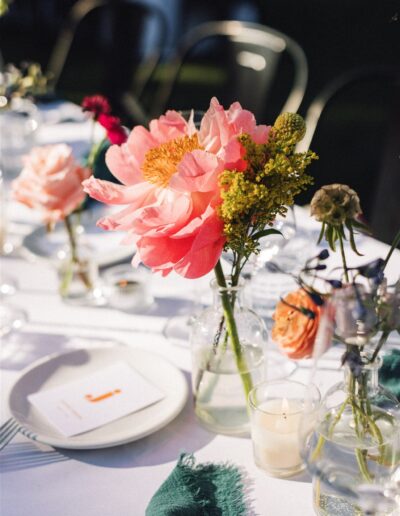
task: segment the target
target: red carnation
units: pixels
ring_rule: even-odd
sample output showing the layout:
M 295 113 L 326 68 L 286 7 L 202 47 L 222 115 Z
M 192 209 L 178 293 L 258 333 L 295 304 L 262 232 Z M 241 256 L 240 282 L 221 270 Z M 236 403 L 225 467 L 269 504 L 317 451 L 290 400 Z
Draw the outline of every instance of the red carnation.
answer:
M 114 144 L 120 145 L 127 140 L 127 135 L 125 129 L 122 127 L 120 119 L 117 117 L 102 113 L 99 115 L 98 122 L 107 130 L 107 136 L 111 143 Z
M 84 98 L 81 105 L 83 110 L 88 112 L 93 113 L 93 119 L 98 120 L 101 115 L 105 115 L 111 113 L 111 108 L 109 103 L 107 99 L 101 95 L 94 95 L 92 96 L 88 96 Z

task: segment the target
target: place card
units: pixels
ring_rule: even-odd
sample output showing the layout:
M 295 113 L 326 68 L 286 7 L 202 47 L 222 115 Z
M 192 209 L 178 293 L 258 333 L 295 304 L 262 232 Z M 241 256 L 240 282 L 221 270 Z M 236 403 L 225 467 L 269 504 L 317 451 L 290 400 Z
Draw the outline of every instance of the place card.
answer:
M 163 399 L 166 395 L 130 366 L 122 362 L 116 362 L 87 376 L 63 385 L 29 395 L 28 399 L 51 424 L 66 437 L 77 435 L 94 429 L 127 415 L 142 409 Z

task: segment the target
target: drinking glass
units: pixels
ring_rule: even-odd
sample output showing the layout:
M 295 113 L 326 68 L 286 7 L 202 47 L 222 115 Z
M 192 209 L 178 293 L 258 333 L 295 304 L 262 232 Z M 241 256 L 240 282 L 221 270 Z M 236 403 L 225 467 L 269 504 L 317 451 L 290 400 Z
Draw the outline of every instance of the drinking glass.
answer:
M 11 237 L 7 220 L 8 187 L 12 180 L 15 179 L 22 169 L 23 165 L 22 160 L 22 156 L 28 153 L 35 141 L 36 132 L 39 126 L 39 113 L 35 105 L 30 101 L 26 99 L 16 98 L 7 103 L 5 107 L 0 108 L 0 204 L 1 219 L 0 228 L 0 254 L 6 255 L 14 253 L 15 247 L 15 243 Z

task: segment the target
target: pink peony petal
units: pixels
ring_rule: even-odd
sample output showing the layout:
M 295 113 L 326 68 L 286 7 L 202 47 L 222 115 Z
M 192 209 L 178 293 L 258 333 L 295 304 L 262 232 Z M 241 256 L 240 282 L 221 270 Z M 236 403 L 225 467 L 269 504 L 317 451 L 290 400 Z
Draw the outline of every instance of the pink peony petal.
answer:
M 184 118 L 177 111 L 170 110 L 158 119 L 155 119 L 150 122 L 150 134 L 156 139 L 158 143 L 165 143 L 174 139 L 179 138 L 191 133 L 192 128 Z
M 141 126 L 134 127 L 129 136 L 127 143 L 126 152 L 129 157 L 130 162 L 139 172 L 141 174 L 140 168 L 144 160 L 147 151 L 159 145 L 159 140 L 150 133 L 147 129 Z
M 137 183 L 143 181 L 142 174 L 138 160 L 133 154 L 132 156 L 129 146 L 129 138 L 127 143 L 120 145 L 113 145 L 107 150 L 105 160 L 108 167 L 114 176 L 122 183 L 126 185 L 132 185 Z
M 145 207 L 138 211 L 132 226 L 132 230 L 138 235 L 153 236 L 157 237 L 173 234 L 180 230 L 190 220 L 192 208 L 192 201 L 190 196 L 179 194 L 172 200 L 160 204 Z
M 223 234 L 223 223 L 216 215 L 212 215 L 202 224 L 199 231 L 193 240 L 191 248 L 179 262 L 174 266 L 174 270 L 179 274 L 185 277 L 193 279 L 201 277 L 211 271 L 215 266 L 221 255 L 225 241 Z
M 138 240 L 137 246 L 141 261 L 147 266 L 151 268 L 172 268 L 189 250 L 192 243 L 192 239 L 179 240 L 171 243 L 170 237 L 158 238 L 149 237 L 145 236 Z
M 120 185 L 103 180 L 97 179 L 92 176 L 88 179 L 83 181 L 82 185 L 85 192 L 95 199 L 102 202 L 113 205 L 130 204 L 134 206 L 134 209 L 141 207 L 146 203 L 150 202 L 154 202 L 156 198 L 155 194 L 156 186 L 146 182 L 139 183 L 131 186 Z
M 199 150 L 194 151 L 186 153 L 177 168 L 177 173 L 172 176 L 169 184 L 170 188 L 183 192 L 207 192 L 215 190 L 218 184 L 218 174 L 224 169 L 224 163 L 213 154 Z

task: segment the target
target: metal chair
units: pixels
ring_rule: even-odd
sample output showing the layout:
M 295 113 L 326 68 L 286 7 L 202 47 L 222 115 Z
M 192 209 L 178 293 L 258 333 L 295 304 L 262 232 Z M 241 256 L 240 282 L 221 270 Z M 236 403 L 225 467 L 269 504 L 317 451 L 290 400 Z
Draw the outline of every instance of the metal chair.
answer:
M 120 0 L 79 0 L 73 7 L 63 27 L 50 57 L 47 72 L 53 76 L 56 91 L 71 93 L 81 97 L 86 94 L 101 93 L 108 97 L 115 111 L 128 113 L 139 123 L 146 123 L 147 117 L 140 103 L 142 95 L 158 63 L 167 35 L 167 24 L 164 13 L 155 6 L 134 1 Z M 148 42 L 149 28 L 153 28 L 153 42 Z
M 313 190 L 303 200 L 308 203 L 314 191 L 325 184 L 334 183 L 346 183 L 358 192 L 365 217 L 377 238 L 390 243 L 395 233 L 400 227 L 400 159 L 400 126 L 398 122 L 400 118 L 400 68 L 378 66 L 353 70 L 337 78 L 324 87 L 310 104 L 305 117 L 307 128 L 306 137 L 296 146 L 299 153 L 311 147 L 321 157 L 311 168 L 316 181 Z
M 259 24 L 236 21 L 216 21 L 199 25 L 187 33 L 172 58 L 164 64 L 167 76 L 154 100 L 152 115 L 157 116 L 169 107 L 205 109 L 210 97 L 215 95 L 226 105 L 237 100 L 246 108 L 254 112 L 259 121 L 266 121 L 270 98 L 274 97 L 275 116 L 282 111 L 297 111 L 304 96 L 308 77 L 308 67 L 304 52 L 296 42 L 281 32 Z M 199 70 L 200 79 L 197 91 L 189 91 L 185 97 L 180 93 L 178 87 L 180 78 L 185 75 L 185 66 L 188 70 L 193 59 L 205 64 L 204 71 Z M 292 74 L 281 73 L 280 67 L 287 56 L 291 62 Z M 210 71 L 210 62 L 216 63 L 214 69 Z M 285 92 L 285 86 L 291 82 L 292 86 Z M 194 105 L 192 95 L 198 103 Z

